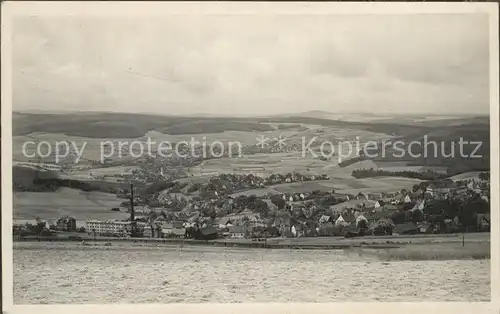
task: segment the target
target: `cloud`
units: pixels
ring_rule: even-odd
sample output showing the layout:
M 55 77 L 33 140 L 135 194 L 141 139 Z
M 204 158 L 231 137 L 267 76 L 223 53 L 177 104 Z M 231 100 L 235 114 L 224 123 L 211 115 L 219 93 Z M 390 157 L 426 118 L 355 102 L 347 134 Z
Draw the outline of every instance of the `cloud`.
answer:
M 487 112 L 489 107 L 488 72 L 488 29 L 487 16 L 470 14 L 466 15 L 439 15 L 337 16 L 333 15 L 259 16 L 172 16 L 160 19 L 92 18 L 75 17 L 71 18 L 17 18 L 14 25 L 13 64 L 14 109 L 68 109 L 171 113 L 187 114 L 200 112 L 257 114 L 312 110 L 357 111 L 370 113 L 374 110 L 394 112 Z

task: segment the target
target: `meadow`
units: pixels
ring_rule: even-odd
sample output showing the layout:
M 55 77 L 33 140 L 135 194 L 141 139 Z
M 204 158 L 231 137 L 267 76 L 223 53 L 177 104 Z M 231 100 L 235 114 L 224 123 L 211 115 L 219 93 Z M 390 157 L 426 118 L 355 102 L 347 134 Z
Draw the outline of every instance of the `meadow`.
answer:
M 301 148 L 302 138 L 310 139 L 317 137 L 315 148 L 325 139 L 332 142 L 352 140 L 358 135 L 361 141 L 390 139 L 399 136 L 406 140 L 421 139 L 424 134 L 431 134 L 434 139 L 451 140 L 460 135 L 470 135 L 472 129 L 481 131 L 476 139 L 486 138 L 489 133 L 489 124 L 478 118 L 469 120 L 477 124 L 454 125 L 458 120 L 466 124 L 467 118 L 449 119 L 446 127 L 440 127 L 432 121 L 413 117 L 412 123 L 402 124 L 397 120 L 377 122 L 351 122 L 311 117 L 224 118 L 168 117 L 141 115 L 88 113 L 71 115 L 34 115 L 14 114 L 13 161 L 28 161 L 21 151 L 22 144 L 27 141 L 46 141 L 54 144 L 58 141 L 74 141 L 80 149 L 86 143 L 81 165 L 72 165 L 73 172 L 59 173 L 61 177 L 86 181 L 92 176 L 105 176 L 129 173 L 138 167 L 132 164 L 137 159 L 130 156 L 118 157 L 117 152 L 110 158 L 116 161 L 107 167 L 90 165 L 89 160 L 99 160 L 101 156 L 101 142 L 110 141 L 116 146 L 121 142 L 142 141 L 144 145 L 149 136 L 154 142 L 167 141 L 174 143 L 193 139 L 209 143 L 217 140 L 225 143 L 237 141 L 243 145 L 255 145 L 260 134 L 272 140 L 281 136 L 287 138 L 286 144 Z M 234 194 L 259 195 L 320 191 L 356 194 L 360 192 L 391 192 L 410 188 L 420 180 L 397 177 L 382 177 L 357 179 L 352 177 L 353 170 L 373 168 L 394 171 L 408 170 L 419 172 L 424 171 L 447 172 L 448 164 L 429 163 L 425 160 L 409 160 L 403 161 L 394 159 L 364 160 L 342 168 L 338 164 L 337 151 L 330 160 L 316 158 L 308 153 L 304 157 L 301 151 L 245 154 L 239 158 L 227 158 L 207 159 L 198 165 L 185 170 L 189 177 L 178 180 L 186 183 L 205 182 L 211 177 L 222 173 L 245 174 L 251 173 L 265 177 L 270 175 L 297 172 L 310 175 L 327 175 L 330 180 L 293 183 L 285 183 L 263 188 L 240 191 Z M 113 207 L 117 207 L 121 201 L 111 194 L 75 190 L 63 188 L 55 192 L 16 192 L 14 196 L 14 217 L 32 219 L 37 216 L 48 219 L 57 218 L 61 213 L 73 215 L 78 219 L 115 219 L 119 214 L 109 211 Z M 479 172 L 468 172 L 451 178 L 456 180 L 476 177 Z M 34 160 L 49 162 L 54 160 L 53 154 L 44 160 Z M 489 164 L 487 157 L 482 164 Z M 102 183 L 93 180 L 94 185 Z
M 252 173 L 262 176 L 268 176 L 274 173 L 290 173 L 294 172 L 307 173 L 320 173 L 324 167 L 330 164 L 330 162 L 322 161 L 318 159 L 314 159 L 309 157 L 305 158 L 301 157 L 300 153 L 274 153 L 272 154 L 259 154 L 244 156 L 241 158 L 222 158 L 206 160 L 199 165 L 195 167 L 190 168 L 190 174 L 196 175 L 203 175 L 206 173 L 233 173 L 237 174 Z
M 468 172 L 460 174 L 451 177 L 449 178 L 455 181 L 460 180 L 468 180 L 473 179 L 477 180 L 478 179 L 481 172 L 479 171 L 476 171 L 472 172 Z
M 97 176 L 110 176 L 112 177 L 118 175 L 124 175 L 131 174 L 135 170 L 139 168 L 138 166 L 115 166 L 113 167 L 89 167 L 85 169 L 80 170 L 76 169 L 70 172 L 66 172 L 60 175 L 61 178 L 66 178 L 76 180 L 90 180 Z
M 13 219 L 28 220 L 38 217 L 44 220 L 55 221 L 63 215 L 69 215 L 74 217 L 78 221 L 93 219 L 99 219 L 103 220 L 112 219 L 126 219 L 128 215 L 122 212 L 112 212 L 110 208 L 119 207 L 122 201 L 113 194 L 98 192 L 86 192 L 79 190 L 67 188 L 60 188 L 55 192 L 14 192 L 13 207 Z
M 18 161 L 25 161 L 32 160 L 38 162 L 44 162 L 48 163 L 55 162 L 56 155 L 55 152 L 57 142 L 63 142 L 74 143 L 77 149 L 83 153 L 79 163 L 86 164 L 89 160 L 98 161 L 101 159 L 101 147 L 112 146 L 108 144 L 113 142 L 113 146 L 116 147 L 114 155 L 112 159 L 117 159 L 119 153 L 118 148 L 120 142 L 133 141 L 138 140 L 138 138 L 121 139 L 117 138 L 97 138 L 74 136 L 69 136 L 62 133 L 44 133 L 39 132 L 26 135 L 13 136 L 13 160 Z M 43 141 L 51 144 L 51 151 L 53 153 L 46 157 L 40 157 L 36 150 L 36 145 Z M 29 157 L 24 155 L 23 150 L 23 144 L 30 141 L 36 143 L 35 145 L 31 144 L 26 146 L 26 151 L 28 155 L 36 154 L 36 157 Z M 132 159 L 126 154 L 122 154 L 121 161 L 125 163 Z M 45 145 L 40 149 L 45 156 L 47 149 Z M 61 154 L 64 154 L 66 148 L 60 148 Z M 68 157 L 71 163 L 74 163 L 75 159 Z M 74 147 L 71 147 L 71 151 L 74 151 Z
M 136 138 L 144 135 L 149 131 L 154 130 L 166 134 L 187 134 L 220 133 L 226 131 L 240 131 L 257 132 L 270 131 L 274 129 L 269 123 L 298 124 L 307 124 L 344 129 L 353 129 L 365 131 L 390 134 L 395 133 L 402 135 L 412 134 L 427 128 L 423 126 L 413 126 L 392 122 L 388 123 L 352 122 L 303 116 L 248 117 L 202 117 L 170 116 L 139 114 L 111 113 L 97 113 L 93 112 L 81 113 L 63 113 L 59 114 L 47 113 L 25 113 L 13 112 L 13 135 L 24 135 L 36 132 L 61 133 L 71 136 L 77 136 L 97 138 Z
M 489 302 L 491 298 L 490 271 L 490 260 L 481 260 L 384 261 L 378 257 L 356 252 L 352 250 L 295 250 L 243 249 L 209 246 L 185 247 L 181 250 L 175 246 L 144 246 L 131 248 L 127 245 L 95 248 L 80 246 L 76 243 L 36 242 L 15 242 L 13 255 L 14 261 L 14 304 L 64 303 L 68 304 L 143 303 L 284 302 L 326 302 L 343 301 L 360 302 L 360 295 L 364 301 L 436 301 Z M 47 285 L 55 289 L 46 289 Z
M 268 194 L 297 193 L 306 192 L 310 192 L 318 190 L 324 192 L 330 192 L 334 189 L 336 193 L 356 194 L 360 192 L 371 192 L 376 193 L 396 191 L 403 189 L 411 189 L 412 186 L 420 182 L 420 180 L 414 179 L 394 177 L 382 177 L 378 178 L 368 178 L 364 179 L 344 178 L 334 179 L 322 181 L 314 181 L 295 183 L 287 183 L 275 185 L 269 187 L 247 190 L 234 193 L 233 196 L 244 195 L 253 195 L 262 196 Z

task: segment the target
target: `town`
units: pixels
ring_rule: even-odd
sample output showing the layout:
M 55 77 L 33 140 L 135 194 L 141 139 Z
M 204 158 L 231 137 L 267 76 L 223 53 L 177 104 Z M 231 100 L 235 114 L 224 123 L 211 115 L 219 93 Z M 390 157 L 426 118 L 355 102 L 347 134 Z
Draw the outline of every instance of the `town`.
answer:
M 18 240 L 27 239 L 31 236 L 50 238 L 58 234 L 77 233 L 69 239 L 82 239 L 78 234 L 94 237 L 133 238 L 150 238 L 210 240 L 221 238 L 262 240 L 272 238 L 319 237 L 349 237 L 397 235 L 454 233 L 490 231 L 490 193 L 489 172 L 482 172 L 477 179 L 456 180 L 438 179 L 415 184 L 410 191 L 404 189 L 390 193 L 360 193 L 353 195 L 338 193 L 334 190 L 327 192 L 321 191 L 286 193 L 269 193 L 260 196 L 242 194 L 234 197 L 233 191 L 265 187 L 284 182 L 299 182 L 315 180 L 327 180 L 328 176 L 312 176 L 295 173 L 262 177 L 251 174 L 246 175 L 224 174 L 212 177 L 208 182 L 188 185 L 188 192 L 198 191 L 197 195 L 189 198 L 180 193 L 187 185 L 174 182 L 160 181 L 156 187 L 149 187 L 148 192 L 134 195 L 135 188 L 122 190 L 116 195 L 124 199 L 121 207 L 111 208 L 110 211 L 126 211 L 129 216 L 127 220 L 87 220 L 84 226 L 78 228 L 76 218 L 64 216 L 53 223 L 37 219 L 32 223 L 14 225 L 13 232 Z

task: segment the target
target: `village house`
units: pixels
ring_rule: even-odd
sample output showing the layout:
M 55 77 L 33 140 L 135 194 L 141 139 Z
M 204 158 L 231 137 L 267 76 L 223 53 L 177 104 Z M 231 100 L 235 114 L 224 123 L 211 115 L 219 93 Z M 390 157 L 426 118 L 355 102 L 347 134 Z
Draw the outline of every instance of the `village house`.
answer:
M 251 229 L 250 227 L 242 225 L 238 225 L 240 226 L 229 226 L 228 228 L 229 236 L 232 238 L 239 238 L 241 239 L 247 237 Z
M 406 203 L 407 204 L 412 202 L 412 200 L 409 195 L 406 195 L 404 198 L 403 203 Z
M 330 195 L 336 199 L 336 200 L 341 201 L 343 202 L 348 201 L 351 199 L 354 199 L 354 197 L 349 197 L 349 195 L 337 193 L 333 193 Z
M 369 232 L 370 232 L 374 235 L 391 235 L 394 227 L 394 223 L 391 219 L 385 218 L 383 218 L 376 221 L 370 223 L 369 228 Z
M 369 197 L 367 193 L 360 192 L 356 195 L 355 199 L 360 200 L 369 200 Z
M 160 225 L 162 235 L 166 235 L 170 234 L 175 233 L 175 230 L 180 229 L 184 230 L 183 223 L 179 221 L 174 221 L 170 223 L 167 223 L 165 222 Z
M 453 233 L 460 232 L 461 230 L 461 225 L 460 225 L 458 217 L 453 218 L 455 219 L 444 219 L 444 221 L 446 233 Z
M 467 185 L 467 189 L 470 191 L 474 192 L 478 194 L 481 194 L 482 192 L 481 184 L 478 182 L 474 180 L 471 180 Z
M 419 211 L 423 214 L 423 212 L 425 205 L 425 199 L 422 200 L 416 203 L 415 204 L 411 210 L 412 212 Z
M 432 183 L 427 187 L 426 192 L 432 196 L 434 196 L 443 195 L 451 193 L 462 193 L 466 191 L 468 187 L 459 186 L 454 182 L 450 180 L 446 180 L 442 182 L 436 182 Z
M 415 224 L 411 222 L 406 222 L 408 223 L 400 224 L 396 224 L 393 232 L 396 234 L 402 235 L 415 234 L 419 233 L 419 229 Z
M 153 235 L 153 230 L 151 226 L 149 225 L 147 225 L 143 227 L 143 237 L 151 238 Z
M 420 233 L 426 234 L 430 234 L 433 233 L 434 229 L 433 225 L 430 223 L 426 222 L 422 222 L 417 224 L 417 228 L 418 228 Z
M 59 218 L 58 221 L 56 223 L 56 230 L 63 231 L 74 232 L 77 230 L 76 223 L 76 219 L 72 217 L 66 216 Z
M 355 223 L 356 219 L 354 216 L 354 214 L 350 212 L 344 212 L 337 218 L 335 222 L 335 226 L 343 226 L 345 227 Z
M 218 234 L 218 232 L 216 228 L 209 226 L 210 227 L 201 228 L 200 231 L 198 238 L 198 239 L 203 240 L 212 240 L 217 238 Z
M 214 221 L 214 227 L 223 228 L 225 228 L 232 225 L 231 217 L 226 216 L 218 219 L 216 219 Z
M 416 190 L 411 192 L 411 196 L 415 197 L 419 197 L 426 192 L 424 191 L 426 190 L 424 190 L 420 188 L 416 189 Z
M 340 226 L 336 226 L 332 223 L 327 223 L 316 229 L 318 235 L 321 236 L 340 236 L 342 235 L 342 231 L 344 227 Z
M 384 211 L 390 213 L 392 213 L 399 210 L 399 207 L 396 205 L 394 205 L 389 203 L 387 204 L 383 204 L 385 205 L 381 206 L 379 211 Z
M 330 236 L 334 235 L 334 227 L 333 223 L 329 222 L 327 223 L 321 224 L 320 226 L 316 228 L 316 231 L 319 236 Z
M 350 225 L 354 225 L 356 221 L 356 216 L 355 216 L 353 211 L 352 210 L 343 213 L 342 216 L 345 222 L 349 224 Z
M 337 216 L 350 209 L 359 209 L 363 211 L 374 208 L 376 201 L 363 199 L 354 199 L 352 200 L 346 201 L 338 204 L 332 205 L 329 208 L 333 216 Z
M 370 224 L 379 221 L 380 219 L 389 218 L 390 218 L 390 214 L 388 212 L 382 211 L 376 211 L 372 212 L 365 212 L 363 215 L 368 221 Z
M 291 219 L 292 217 L 289 211 L 286 211 L 284 210 L 277 213 L 277 217 L 272 221 L 272 226 L 278 227 L 279 230 L 281 226 L 291 227 Z
M 154 224 L 159 225 L 157 226 L 162 226 L 163 224 L 168 223 L 167 219 L 164 217 L 162 216 L 157 217 L 154 221 Z
M 248 224 L 250 226 L 254 228 L 257 227 L 266 227 L 267 225 L 267 223 L 262 219 L 258 217 L 253 217 L 249 219 Z
M 367 218 L 362 214 L 360 214 L 356 217 L 355 224 L 357 228 L 362 222 L 366 223 L 367 228 L 369 224 Z
M 305 230 L 304 231 L 304 226 L 301 224 L 296 224 L 292 226 L 290 230 L 292 234 L 296 237 L 300 237 L 304 236 Z
M 490 229 L 490 214 L 477 214 L 476 219 L 477 223 L 476 223 L 478 232 L 479 231 L 489 231 Z
M 378 206 L 380 207 L 375 207 L 370 211 L 374 212 L 387 212 L 391 213 L 395 211 L 399 210 L 399 206 L 394 204 L 388 203 L 383 203 L 383 205 Z M 366 212 L 371 210 L 367 209 L 364 211 Z
M 381 199 L 382 197 L 382 193 L 367 193 L 368 195 L 368 199 L 371 200 L 376 201 Z
M 403 193 L 399 193 L 396 195 L 395 196 L 391 202 L 391 204 L 395 205 L 398 204 L 403 203 L 405 198 L 405 195 Z
M 186 230 L 185 228 L 174 228 L 170 229 L 161 229 L 162 237 L 167 238 L 181 238 L 185 236 Z
M 325 224 L 333 222 L 333 220 L 331 216 L 323 215 L 319 218 L 319 224 Z

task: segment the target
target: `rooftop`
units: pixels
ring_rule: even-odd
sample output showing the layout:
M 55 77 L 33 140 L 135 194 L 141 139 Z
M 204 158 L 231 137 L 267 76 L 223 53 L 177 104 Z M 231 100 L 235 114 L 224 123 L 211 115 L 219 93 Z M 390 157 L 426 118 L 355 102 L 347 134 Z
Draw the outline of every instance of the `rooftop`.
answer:
M 409 223 L 400 224 L 396 224 L 394 230 L 397 233 L 401 233 L 406 231 L 415 230 L 419 228 L 413 223 L 411 222 L 407 222 Z

